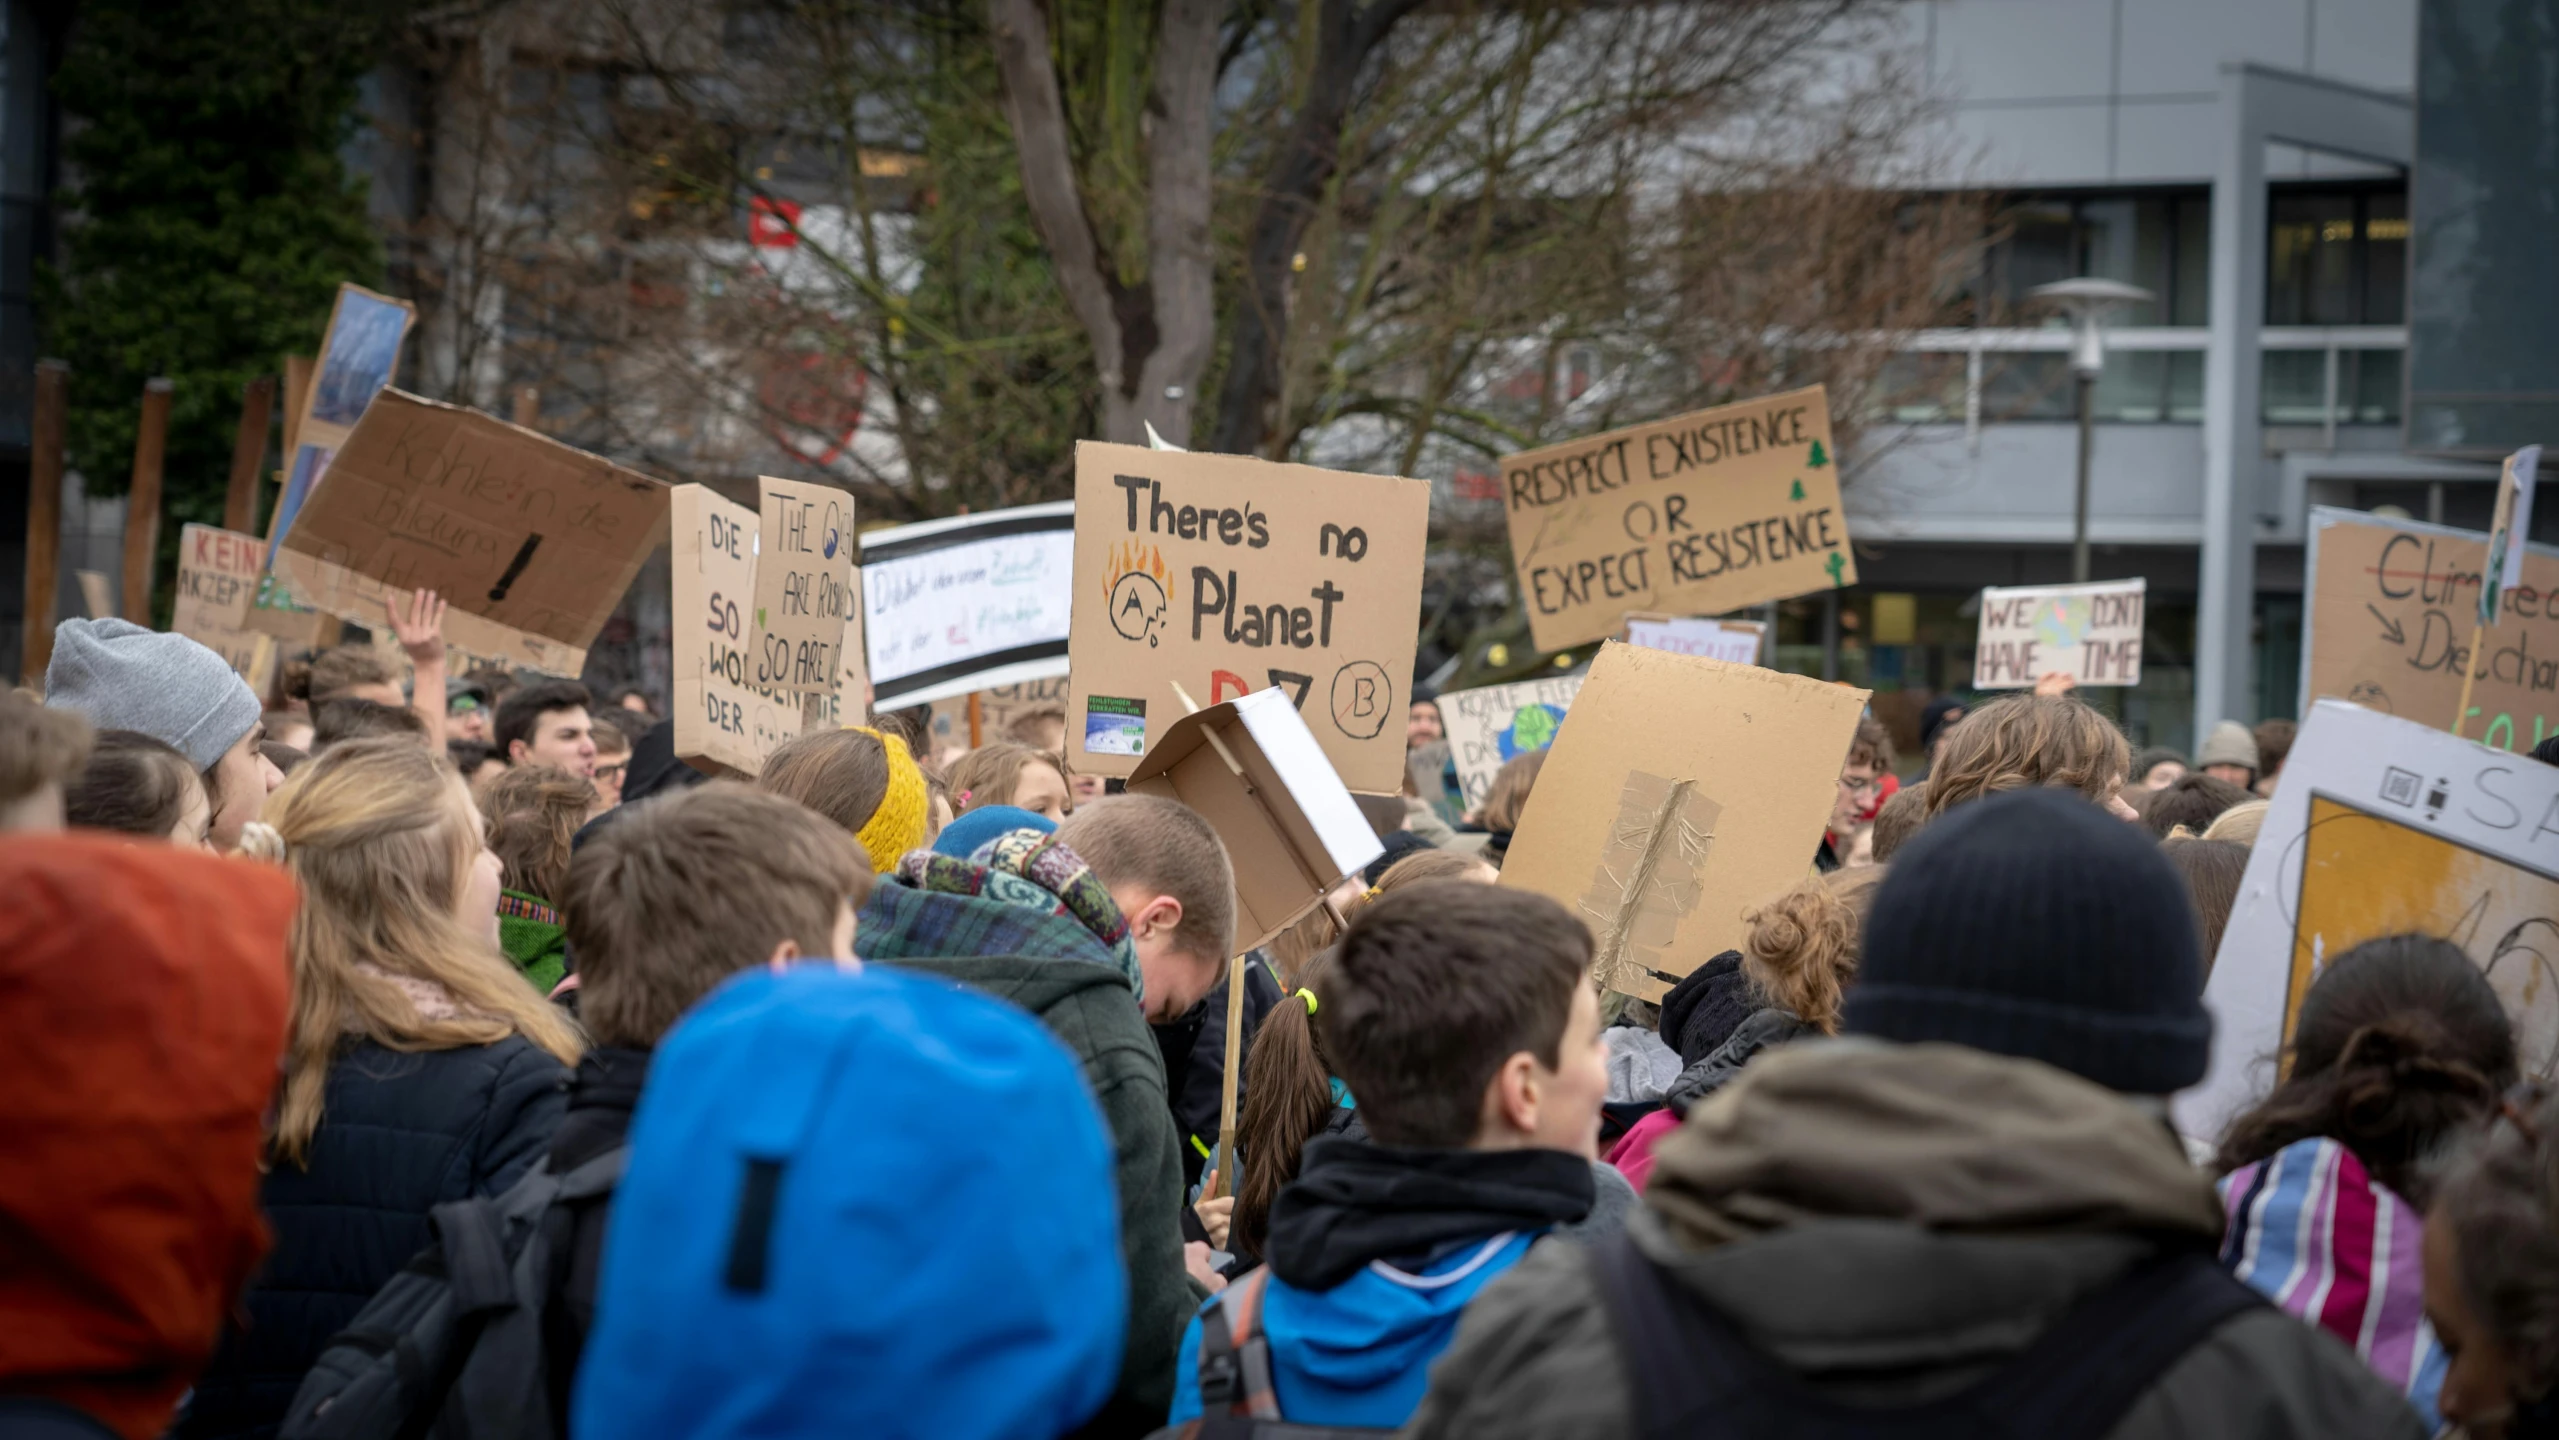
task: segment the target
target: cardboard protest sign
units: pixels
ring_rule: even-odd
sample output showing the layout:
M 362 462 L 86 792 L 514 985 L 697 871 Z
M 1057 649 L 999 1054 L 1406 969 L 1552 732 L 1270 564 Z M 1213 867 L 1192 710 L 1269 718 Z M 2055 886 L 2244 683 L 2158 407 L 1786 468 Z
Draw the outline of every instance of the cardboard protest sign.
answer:
M 1537 647 L 1556 650 L 1616 635 L 1629 612 L 1717 613 L 1856 581 L 1823 391 L 1818 386 L 1527 451 L 1502 462 L 1511 544 Z
M 2547 1076 L 2559 1054 L 2559 770 L 2402 718 L 2324 699 L 2312 707 L 2286 763 L 2248 864 L 2203 997 L 2216 1022 L 2211 1067 L 2201 1085 L 2179 1097 L 2174 1112 L 2181 1132 L 2214 1140 L 2232 1116 L 2267 1093 L 2309 987 L 2327 965 L 2366 940 L 2414 931 L 2451 940 L 2482 968 L 2513 1019 L 2523 1073 Z
M 1742 664 L 1755 664 L 1761 661 L 1766 626 L 1757 621 L 1672 616 L 1647 613 L 1627 614 L 1620 639 L 1634 646 Z
M 759 537 L 748 652 L 753 684 L 776 690 L 833 695 L 855 592 L 851 588 L 854 541 L 852 497 L 834 486 L 759 476 Z
M 979 700 L 979 727 L 985 744 L 1007 739 L 1010 726 L 1016 718 L 1042 707 L 1055 707 L 1062 715 L 1068 699 L 1069 679 L 1062 673 L 1054 677 L 996 686 L 973 692 Z M 967 694 L 944 697 L 931 702 L 930 736 L 934 749 L 971 748 Z
M 480 413 L 385 389 L 365 412 L 270 563 L 289 578 L 295 596 L 321 610 L 362 623 L 378 623 L 387 593 L 429 587 L 448 599 L 447 643 L 472 654 L 551 673 L 573 674 L 657 542 L 667 518 L 664 484 L 536 433 Z
M 803 731 L 803 696 L 755 685 L 748 656 L 748 612 L 755 586 L 759 515 L 701 485 L 687 484 L 669 490 L 674 740 L 676 757 L 714 774 L 757 775 L 770 752 Z
M 1205 818 L 1228 850 L 1235 878 L 1237 913 L 1233 944 L 1238 955 L 1262 945 L 1313 907 L 1335 883 L 1383 853 L 1382 845 L 1290 696 L 1276 686 L 1187 715 L 1167 728 L 1126 780 L 1129 792 L 1177 799 Z
M 2069 673 L 2080 686 L 2131 686 L 2139 683 L 2147 580 L 2133 580 L 2036 587 L 1986 587 L 1982 589 L 1973 686 L 1978 689 L 2032 688 L 2046 673 Z
M 2559 549 L 2527 544 L 2516 585 L 2504 597 L 2499 620 L 2484 632 L 2474 662 L 2471 646 L 2489 537 L 2477 532 L 2322 507 L 2310 511 L 2306 567 L 2309 580 L 2303 625 L 2301 693 L 2305 701 L 2334 697 L 2441 728 L 2448 725 L 2459 702 L 2464 668 L 2475 665 L 2477 676 L 2463 732 L 2500 749 L 2525 750 L 2559 730 L 2559 557 Z
M 1692 968 L 1743 940 L 1742 913 L 1807 876 L 1838 792 L 1836 781 L 1868 692 L 1770 670 L 1610 643 L 1597 656 L 1554 744 L 1509 848 L 1498 883 L 1551 896 L 1585 919 L 1597 942 L 1593 974 L 1605 989 L 1656 1000 Z
M 262 697 L 272 679 L 278 652 L 275 638 L 246 628 L 250 600 L 263 565 L 264 543 L 254 537 L 207 525 L 187 524 L 182 531 L 170 630 L 198 641 L 218 653 Z
M 900 707 L 1066 675 L 1073 595 L 1075 505 L 1061 502 L 931 521 L 872 532 L 861 538 L 870 669 L 882 709 Z
M 1430 489 L 1423 481 L 1336 472 L 1238 457 L 1160 451 L 1088 441 L 1077 447 L 1069 759 L 1088 774 L 1129 775 L 1181 712 L 1171 689 L 1177 683 L 1210 702 L 1276 685 L 1284 688 L 1346 783 L 1365 792 L 1400 791 L 1409 687 L 1418 622 Z
M 1459 777 L 1465 811 L 1472 813 L 1483 803 L 1501 766 L 1517 755 L 1549 748 L 1584 679 L 1575 675 L 1444 693 L 1438 699 L 1444 734 Z

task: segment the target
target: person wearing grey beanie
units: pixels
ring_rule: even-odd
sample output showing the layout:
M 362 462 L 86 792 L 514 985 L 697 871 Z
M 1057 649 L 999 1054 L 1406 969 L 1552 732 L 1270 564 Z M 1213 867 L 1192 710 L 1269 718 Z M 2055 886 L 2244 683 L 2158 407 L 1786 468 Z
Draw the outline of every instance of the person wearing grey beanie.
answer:
M 201 775 L 214 809 L 209 838 L 218 850 L 236 849 L 242 827 L 257 819 L 266 797 L 282 781 L 282 774 L 258 749 L 264 733 L 258 698 L 219 655 L 189 637 L 152 630 L 119 618 L 65 620 L 58 626 L 46 679 L 46 705 L 83 715 L 95 728 L 137 731 L 174 747 Z

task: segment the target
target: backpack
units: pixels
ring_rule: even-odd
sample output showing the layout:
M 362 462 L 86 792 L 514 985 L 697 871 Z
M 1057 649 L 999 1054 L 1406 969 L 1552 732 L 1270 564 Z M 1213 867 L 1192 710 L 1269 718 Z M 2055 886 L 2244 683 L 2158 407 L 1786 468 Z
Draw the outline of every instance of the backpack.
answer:
M 1752 1347 L 1736 1326 L 1620 1235 L 1589 1246 L 1588 1255 L 1633 1383 L 1636 1435 L 1652 1440 L 1725 1435 L 1810 1440 L 2079 1440 L 2105 1436 L 2164 1371 L 2225 1320 L 2268 1302 L 2220 1268 L 2208 1253 L 2178 1251 L 2148 1260 L 2072 1308 L 2009 1362 L 1962 1390 L 1923 1405 L 1858 1406 L 1831 1399 Z
M 1203 1311 L 1198 1360 L 1202 1415 L 1181 1425 L 1158 1430 L 1150 1440 L 1321 1440 L 1396 1433 L 1390 1429 L 1290 1424 L 1283 1418 L 1274 1386 L 1269 1340 L 1257 1323 L 1271 1271 L 1262 1266 L 1235 1281 L 1223 1292 L 1215 1311 L 1224 1321 L 1217 1324 Z
M 568 1244 L 578 1209 L 610 1196 L 622 1174 L 628 1149 L 620 1145 L 558 1176 L 546 1157 L 504 1194 L 443 1203 L 429 1213 L 437 1240 L 396 1273 L 329 1345 L 300 1385 L 283 1424 L 279 1440 L 552 1440 L 566 1431 L 566 1415 L 555 1415 L 545 1342 L 547 1309 L 566 1270 Z

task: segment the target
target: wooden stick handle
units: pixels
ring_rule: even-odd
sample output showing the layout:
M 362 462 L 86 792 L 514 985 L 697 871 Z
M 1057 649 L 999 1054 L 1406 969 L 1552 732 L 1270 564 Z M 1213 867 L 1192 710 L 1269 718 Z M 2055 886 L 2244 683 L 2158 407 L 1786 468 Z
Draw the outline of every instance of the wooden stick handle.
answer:
M 2449 732 L 2457 738 L 2462 735 L 2469 711 L 2478 662 L 2478 652 L 2484 637 L 2484 625 L 2475 623 L 2470 640 L 2459 698 Z

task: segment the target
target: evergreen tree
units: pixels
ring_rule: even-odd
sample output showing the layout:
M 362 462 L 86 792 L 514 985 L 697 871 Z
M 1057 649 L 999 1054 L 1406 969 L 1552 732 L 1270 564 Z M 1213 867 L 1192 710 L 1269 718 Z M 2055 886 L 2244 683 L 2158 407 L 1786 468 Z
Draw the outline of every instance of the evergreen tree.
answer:
M 350 175 L 339 153 L 355 131 L 359 81 L 384 50 L 395 15 L 387 0 L 90 0 L 80 6 L 54 85 L 65 114 L 62 263 L 39 270 L 39 301 L 47 351 L 71 363 L 67 449 L 94 493 L 120 491 L 128 482 L 143 380 L 161 374 L 174 380 L 157 595 L 165 615 L 176 542 L 184 522 L 219 523 L 243 384 L 258 374 L 278 372 L 284 354 L 316 351 L 338 282 L 378 283 L 382 253 L 368 218 L 363 181 Z

